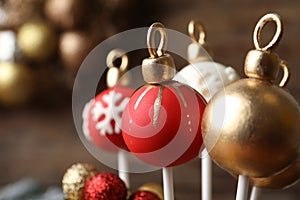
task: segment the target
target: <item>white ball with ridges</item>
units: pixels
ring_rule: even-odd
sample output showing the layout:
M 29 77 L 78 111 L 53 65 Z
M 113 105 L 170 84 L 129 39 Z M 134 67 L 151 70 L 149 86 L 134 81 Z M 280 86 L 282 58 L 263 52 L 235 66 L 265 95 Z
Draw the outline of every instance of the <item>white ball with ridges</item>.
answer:
M 227 67 L 219 63 L 211 61 L 203 61 L 199 62 L 196 62 L 185 67 L 175 75 L 174 80 L 184 83 L 190 86 L 196 90 L 208 101 L 210 100 L 212 96 L 220 90 L 226 85 L 240 78 L 236 71 L 231 67 Z

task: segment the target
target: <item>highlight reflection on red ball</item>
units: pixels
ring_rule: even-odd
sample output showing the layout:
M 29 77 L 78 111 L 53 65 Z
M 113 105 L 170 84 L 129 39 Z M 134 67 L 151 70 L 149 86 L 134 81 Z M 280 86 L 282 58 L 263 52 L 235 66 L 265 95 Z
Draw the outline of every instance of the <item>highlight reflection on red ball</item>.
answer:
M 156 166 L 162 167 L 180 165 L 194 158 L 198 155 L 202 144 L 201 125 L 202 114 L 204 110 L 206 103 L 202 96 L 201 96 L 190 87 L 175 81 L 168 81 L 161 84 L 145 85 L 134 93 L 123 113 L 122 122 L 122 128 L 124 141 L 131 152 L 138 158 L 146 163 Z

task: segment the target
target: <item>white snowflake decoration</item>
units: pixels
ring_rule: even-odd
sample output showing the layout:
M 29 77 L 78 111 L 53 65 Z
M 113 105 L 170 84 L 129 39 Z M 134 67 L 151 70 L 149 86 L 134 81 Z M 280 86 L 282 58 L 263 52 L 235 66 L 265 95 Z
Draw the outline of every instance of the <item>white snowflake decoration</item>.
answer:
M 121 131 L 121 121 L 122 123 L 121 115 L 129 101 L 129 97 L 123 98 L 122 93 L 118 93 L 114 91 L 110 91 L 109 93 L 103 96 L 103 101 L 109 106 L 105 107 L 104 107 L 101 102 L 96 102 L 94 107 L 92 110 L 93 121 L 98 121 L 104 114 L 104 119 L 96 123 L 96 129 L 99 130 L 101 135 L 103 136 L 107 134 L 120 133 Z M 113 128 L 110 121 L 114 120 L 115 121 L 115 125 Z M 118 106 L 117 103 L 122 99 L 121 103 Z

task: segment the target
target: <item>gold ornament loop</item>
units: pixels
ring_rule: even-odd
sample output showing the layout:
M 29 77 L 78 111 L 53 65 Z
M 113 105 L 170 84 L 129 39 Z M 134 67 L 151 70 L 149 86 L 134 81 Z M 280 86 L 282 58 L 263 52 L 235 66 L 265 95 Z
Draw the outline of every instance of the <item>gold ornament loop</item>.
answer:
M 109 87 L 114 87 L 117 83 L 122 75 L 126 72 L 128 65 L 128 57 L 124 51 L 120 49 L 115 49 L 111 51 L 110 51 L 107 56 L 106 62 L 109 69 L 107 73 L 107 80 L 106 80 L 108 88 Z M 121 62 L 119 66 L 115 66 L 114 61 L 120 58 L 121 60 Z M 126 79 L 122 80 L 125 81 L 125 80 Z M 124 84 L 125 85 L 128 83 Z
M 166 31 L 165 33 L 164 27 L 165 29 L 164 25 L 158 22 L 157 22 L 155 23 L 154 23 L 149 27 L 147 35 L 147 44 L 149 53 L 152 58 L 157 58 L 164 55 L 166 50 L 167 42 Z M 160 35 L 160 42 L 158 48 L 155 47 L 155 35 L 156 31 L 159 31 Z
M 107 54 L 106 63 L 109 68 L 111 68 L 115 67 L 119 68 L 120 71 L 125 71 L 127 69 L 128 65 L 128 55 L 127 57 L 126 52 L 120 49 L 115 49 L 111 51 L 110 51 L 108 55 Z M 121 61 L 120 66 L 115 66 L 114 64 L 114 60 L 121 58 Z
M 280 62 L 280 67 L 282 68 L 283 72 L 283 76 L 279 84 L 280 87 L 285 87 L 285 86 L 289 80 L 290 76 L 290 72 L 288 67 L 286 61 L 282 60 Z
M 202 45 L 205 43 L 206 34 L 205 29 L 203 25 L 203 24 L 198 21 L 191 20 L 188 25 L 188 32 L 190 36 L 193 40 L 195 42 L 197 42 Z M 196 35 L 196 30 L 198 30 L 199 34 L 199 36 Z
M 266 51 L 270 51 L 275 48 L 278 44 L 281 38 L 283 30 L 283 27 L 281 19 L 279 15 L 274 13 L 270 13 L 265 15 L 258 21 L 258 22 L 256 25 L 253 36 L 254 45 L 257 50 Z M 266 23 L 270 22 L 273 21 L 276 23 L 276 31 L 272 39 L 266 46 L 262 47 L 260 45 L 261 32 Z

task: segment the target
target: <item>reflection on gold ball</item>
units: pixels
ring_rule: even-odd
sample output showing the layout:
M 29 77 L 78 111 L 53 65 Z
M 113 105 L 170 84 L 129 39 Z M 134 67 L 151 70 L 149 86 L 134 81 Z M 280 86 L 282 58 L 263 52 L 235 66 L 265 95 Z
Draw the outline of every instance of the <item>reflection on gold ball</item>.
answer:
M 66 200 L 78 200 L 82 199 L 83 195 L 83 191 L 85 182 L 87 180 L 93 176 L 97 173 L 94 167 L 88 164 L 84 164 L 78 163 L 73 165 L 66 171 L 66 172 L 63 177 L 62 181 L 62 185 L 64 194 Z
M 45 4 L 45 13 L 48 18 L 54 23 L 58 26 L 66 29 L 75 28 L 81 25 L 85 22 L 86 22 L 86 18 L 88 14 L 88 10 L 87 5 L 88 1 L 84 0 L 47 0 Z
M 208 104 L 204 112 L 202 124 L 204 143 L 210 155 L 217 164 L 232 173 L 244 175 L 252 177 L 266 177 L 274 174 L 285 168 L 297 159 L 300 142 L 300 109 L 298 104 L 292 96 L 284 90 L 270 83 L 253 79 L 242 79 L 225 87 L 224 91 L 219 92 Z
M 10 106 L 19 105 L 26 103 L 30 98 L 32 94 L 33 90 L 33 78 L 32 73 L 28 67 L 22 64 L 18 63 L 7 62 L 4 62 L 0 63 L 0 101 L 2 104 Z
M 145 184 L 139 187 L 138 190 L 141 191 L 147 191 L 151 192 L 155 194 L 162 200 L 164 199 L 163 196 L 164 196 L 163 194 L 163 190 L 162 186 L 155 183 L 149 183 Z
M 284 189 L 288 188 L 292 186 L 298 182 L 300 177 L 300 158 L 298 158 L 296 162 L 290 165 L 289 167 L 278 174 L 274 175 L 270 177 L 262 178 L 252 178 L 251 181 L 254 186 L 262 188 L 273 189 Z
M 38 22 L 28 22 L 21 26 L 18 32 L 17 38 L 17 42 L 19 47 L 24 55 L 27 57 L 36 61 L 43 61 L 51 57 L 55 52 L 57 45 L 57 41 L 56 34 L 52 28 L 48 25 L 46 23 Z

